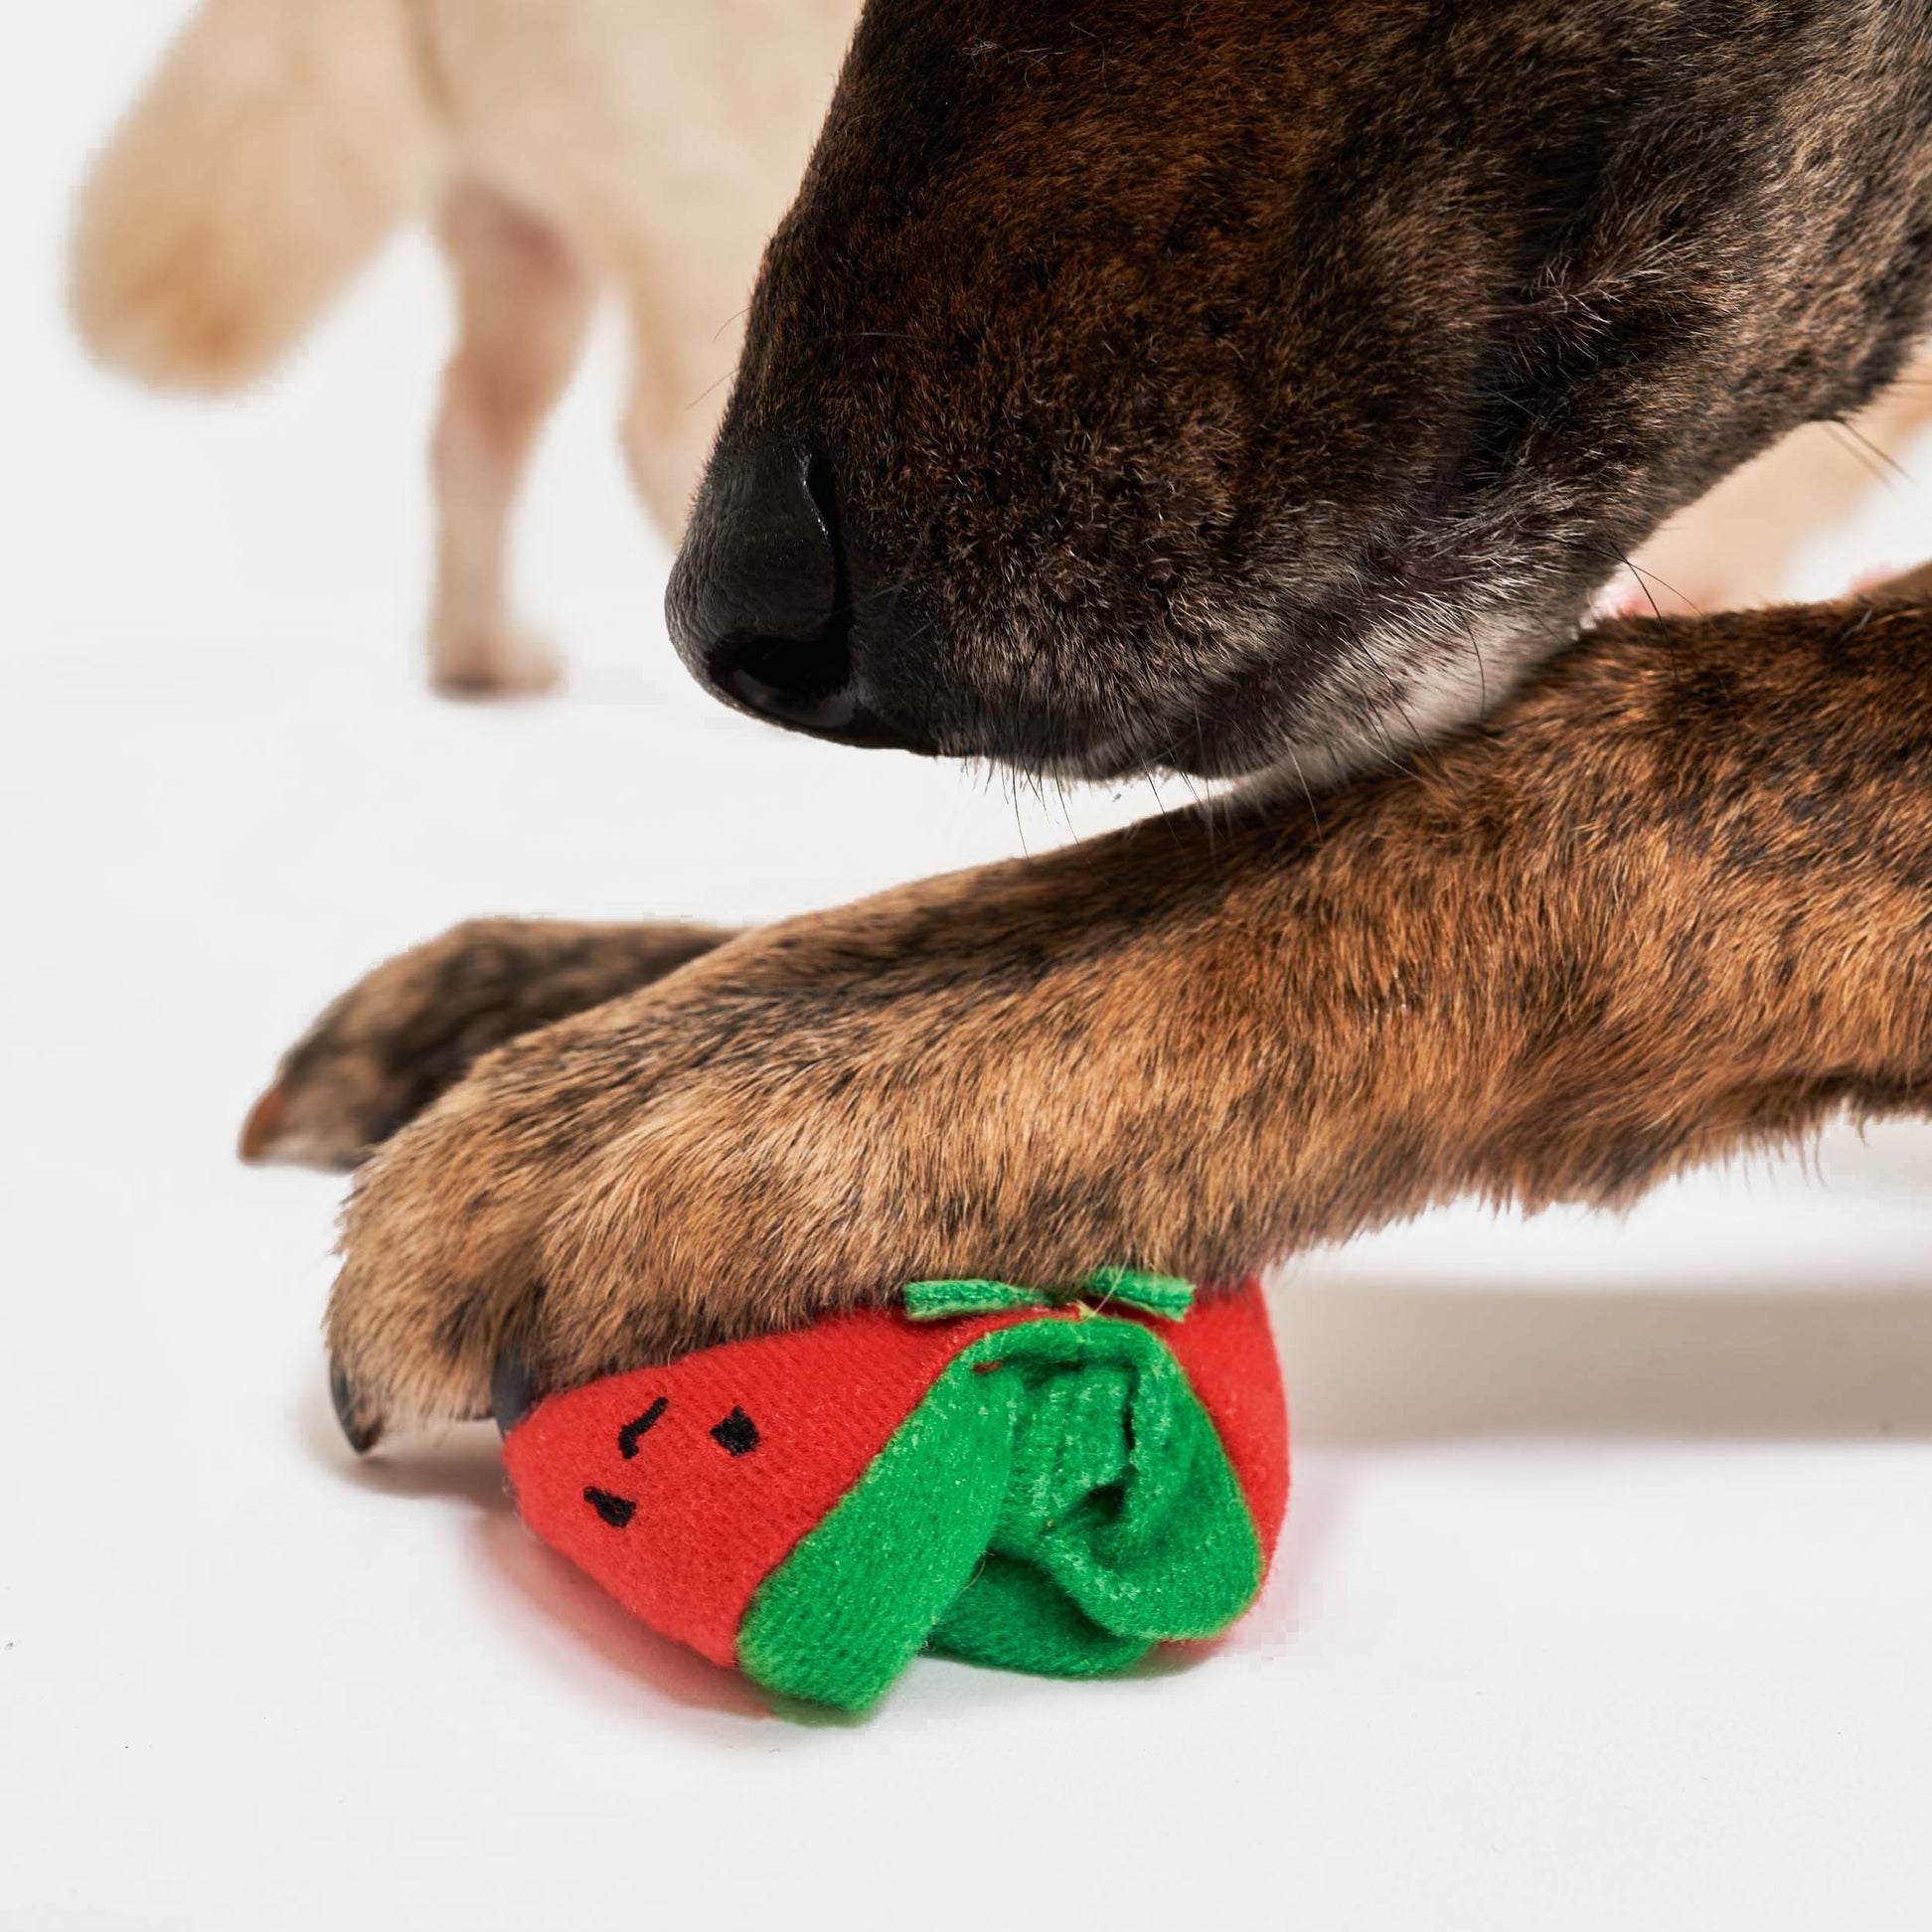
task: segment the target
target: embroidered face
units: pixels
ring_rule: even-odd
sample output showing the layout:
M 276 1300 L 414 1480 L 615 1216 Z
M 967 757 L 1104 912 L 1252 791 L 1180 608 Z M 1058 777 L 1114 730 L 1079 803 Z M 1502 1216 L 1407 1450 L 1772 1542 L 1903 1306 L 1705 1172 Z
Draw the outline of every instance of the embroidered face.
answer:
M 508 1432 L 504 1455 L 521 1511 L 534 1530 L 655 1628 L 679 1636 L 719 1663 L 732 1664 L 738 1621 L 755 1587 L 851 1488 L 961 1343 L 957 1323 L 928 1330 L 866 1315 L 693 1355 L 669 1367 L 611 1377 L 546 1400 Z
M 722 1452 L 730 1457 L 743 1457 L 758 1448 L 761 1438 L 756 1425 L 741 1407 L 735 1406 L 707 1432 Z M 627 1461 L 637 1458 L 642 1440 L 666 1416 L 670 1397 L 658 1393 L 641 1412 L 616 1432 L 617 1453 Z M 592 1484 L 585 1487 L 582 1500 L 612 1529 L 628 1529 L 636 1515 L 636 1500 Z M 670 1474 L 688 1481 L 687 1459 L 673 1451 L 672 1460 L 677 1466 Z

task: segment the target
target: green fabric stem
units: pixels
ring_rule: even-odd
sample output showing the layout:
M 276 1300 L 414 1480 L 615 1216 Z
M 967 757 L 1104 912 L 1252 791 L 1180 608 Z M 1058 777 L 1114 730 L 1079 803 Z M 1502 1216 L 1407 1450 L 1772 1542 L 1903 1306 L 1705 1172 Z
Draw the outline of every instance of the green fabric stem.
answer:
M 1041 1291 L 990 1280 L 965 1279 L 924 1281 L 908 1284 L 902 1293 L 908 1318 L 918 1321 L 934 1321 L 1049 1305 L 1049 1297 Z
M 1185 1280 L 1127 1268 L 1101 1268 L 1076 1290 L 1061 1294 L 983 1279 L 931 1280 L 908 1284 L 903 1292 L 905 1310 L 912 1320 L 931 1321 L 1034 1307 L 1045 1308 L 1086 1302 L 1102 1313 L 1108 1304 L 1121 1304 L 1165 1320 L 1182 1320 L 1194 1304 L 1195 1289 Z
M 1003 1668 L 1075 1678 L 1119 1670 L 1159 1642 L 1220 1633 L 1252 1602 L 1263 1573 L 1262 1549 L 1219 1439 L 1175 1359 L 1157 1335 L 1133 1322 L 1101 1318 L 1020 1324 L 983 1337 L 960 1352 L 851 1492 L 758 1590 L 738 1636 L 740 1667 L 774 1690 L 852 1709 L 871 1703 L 921 1648 Z
M 1103 1268 L 1096 1271 L 1081 1292 L 1103 1310 L 1108 1303 L 1122 1303 L 1162 1319 L 1178 1321 L 1186 1316 L 1195 1301 L 1195 1288 L 1187 1281 L 1148 1272 L 1123 1268 Z

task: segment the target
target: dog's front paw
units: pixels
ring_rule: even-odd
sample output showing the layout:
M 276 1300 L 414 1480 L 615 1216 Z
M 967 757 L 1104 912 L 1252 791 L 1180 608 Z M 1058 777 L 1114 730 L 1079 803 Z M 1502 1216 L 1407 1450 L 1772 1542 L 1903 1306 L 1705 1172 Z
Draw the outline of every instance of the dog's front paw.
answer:
M 698 926 L 561 923 L 489 919 L 470 921 L 378 967 L 336 1001 L 284 1056 L 274 1080 L 252 1108 L 240 1141 L 243 1159 L 345 1169 L 355 1166 L 461 1078 L 482 1055 L 525 1033 L 634 991 L 716 946 L 726 934 Z
M 663 1000 L 648 992 L 531 1035 L 492 1055 L 379 1151 L 361 1172 L 344 1213 L 341 1265 L 328 1320 L 338 1409 L 351 1442 L 365 1448 L 391 1420 L 481 1416 L 507 1363 L 523 1386 L 567 1386 L 731 1336 L 782 1327 L 899 1282 L 915 1177 L 895 1191 L 887 1180 L 900 1127 L 883 1095 L 863 1091 L 856 1049 L 813 1043 L 804 1061 L 786 1046 L 785 1001 L 748 1017 L 729 989 L 708 1000 Z
M 965 878 L 737 940 L 658 986 L 515 1041 L 484 1061 L 368 1162 L 350 1199 L 329 1328 L 344 1418 L 353 1439 L 370 1441 L 387 1420 L 484 1414 L 499 1363 L 517 1362 L 534 1387 L 557 1387 L 892 1295 L 917 1278 L 989 1276 L 1046 1286 L 1075 1283 L 1106 1262 L 1232 1280 L 1248 1259 L 1201 1218 L 1202 1164 L 1222 1099 L 1196 1070 L 1216 1044 L 1220 997 L 1194 924 L 1145 919 L 1098 934 L 1076 895 L 1029 870 Z
M 543 1235 L 582 1187 L 585 1149 L 558 1104 L 523 1089 L 514 1046 L 387 1142 L 362 1171 L 343 1214 L 341 1269 L 330 1302 L 328 1329 L 336 1408 L 353 1447 L 366 1450 L 392 1418 L 469 1418 L 486 1413 L 498 1361 L 531 1348 L 546 1298 L 540 1248 Z

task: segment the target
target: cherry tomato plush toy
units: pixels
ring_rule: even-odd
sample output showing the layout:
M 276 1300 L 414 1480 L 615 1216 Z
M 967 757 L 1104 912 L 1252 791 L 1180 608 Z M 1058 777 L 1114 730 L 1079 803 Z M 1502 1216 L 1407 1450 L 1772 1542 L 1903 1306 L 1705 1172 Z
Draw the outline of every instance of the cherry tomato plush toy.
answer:
M 920 1650 L 1036 1673 L 1081 1677 L 1122 1669 L 1157 1643 L 1217 1636 L 1253 1602 L 1270 1562 L 1288 1495 L 1287 1425 L 1277 1359 L 1258 1282 L 1199 1298 L 1183 1282 L 1109 1269 L 1070 1301 L 991 1282 L 917 1283 L 900 1305 L 837 1317 L 800 1331 L 718 1347 L 549 1397 L 506 1429 L 505 1463 L 524 1521 L 647 1624 L 777 1691 L 851 1709 L 871 1703 Z

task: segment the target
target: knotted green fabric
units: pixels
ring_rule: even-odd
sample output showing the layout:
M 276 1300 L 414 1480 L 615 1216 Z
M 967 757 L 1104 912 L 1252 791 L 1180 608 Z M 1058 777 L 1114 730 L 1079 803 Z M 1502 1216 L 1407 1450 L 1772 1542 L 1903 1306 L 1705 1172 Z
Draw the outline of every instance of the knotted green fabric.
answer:
M 1026 1321 L 986 1334 L 962 1349 L 859 1482 L 758 1590 L 738 1635 L 739 1665 L 781 1692 L 855 1709 L 871 1702 L 922 1648 L 994 1666 L 1077 1678 L 1121 1669 L 1160 1641 L 1208 1637 L 1223 1631 L 1251 1602 L 1265 1569 L 1262 1547 L 1220 1441 L 1174 1355 L 1148 1326 L 1082 1310 L 1084 1318 Z M 908 1312 L 930 1319 L 994 1307 L 1025 1306 L 1002 1284 L 922 1284 L 908 1295 Z M 1088 1291 L 1174 1315 L 1187 1307 L 1160 1278 L 1121 1275 Z

